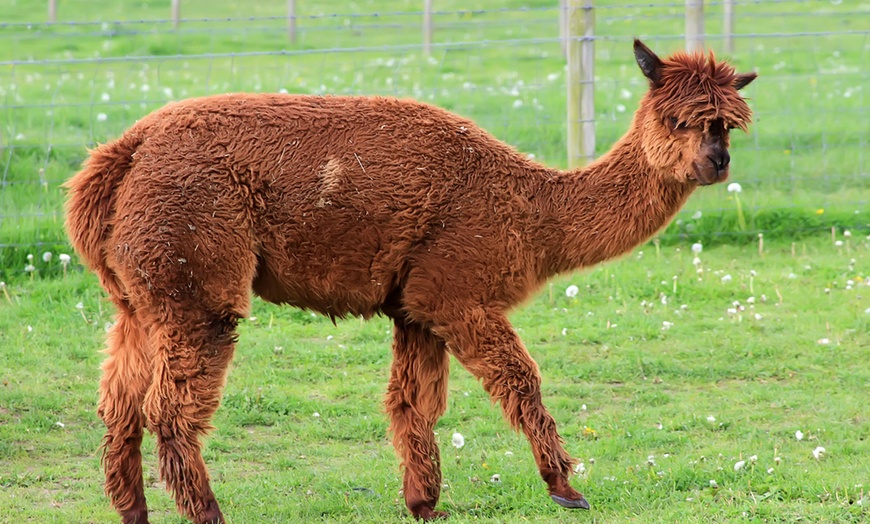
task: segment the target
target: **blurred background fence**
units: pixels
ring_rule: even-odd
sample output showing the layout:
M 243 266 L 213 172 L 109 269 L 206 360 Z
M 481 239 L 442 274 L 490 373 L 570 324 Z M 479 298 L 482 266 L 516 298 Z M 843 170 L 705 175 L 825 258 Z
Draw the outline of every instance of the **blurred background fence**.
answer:
M 724 185 L 700 190 L 661 237 L 666 241 L 743 242 L 760 234 L 796 239 L 818 229 L 853 230 L 864 235 L 870 227 L 868 163 L 870 64 L 870 4 L 865 0 L 698 0 L 634 2 L 630 0 L 479 1 L 473 10 L 460 1 L 424 0 L 241 2 L 226 0 L 99 1 L 91 0 L 1 0 L 0 19 L 0 274 L 24 272 L 27 254 L 68 250 L 62 226 L 63 182 L 77 170 L 89 146 L 115 138 L 138 118 L 172 100 L 220 92 L 257 91 L 327 94 L 380 94 L 421 99 L 470 117 L 494 135 L 549 165 L 565 167 L 604 153 L 627 128 L 647 84 L 634 63 L 630 41 L 638 36 L 661 55 L 700 44 L 730 58 L 740 71 L 757 70 L 761 77 L 744 91 L 756 115 L 749 135 L 732 134 L 732 180 L 741 183 L 742 194 L 728 193 Z M 737 197 L 745 215 L 745 228 L 738 218 Z

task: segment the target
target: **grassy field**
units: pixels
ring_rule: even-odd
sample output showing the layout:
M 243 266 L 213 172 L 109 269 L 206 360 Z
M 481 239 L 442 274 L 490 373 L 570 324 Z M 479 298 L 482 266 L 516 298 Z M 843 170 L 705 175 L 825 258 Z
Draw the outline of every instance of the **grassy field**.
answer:
M 57 251 L 66 242 L 60 225 L 63 193 L 59 186 L 80 166 L 87 146 L 116 137 L 136 119 L 171 100 L 225 91 L 280 91 L 312 93 L 375 93 L 422 98 L 472 118 L 498 137 L 553 166 L 565 165 L 565 63 L 559 48 L 555 0 L 479 2 L 472 13 L 465 2 L 446 0 L 436 3 L 434 50 L 430 58 L 421 54 L 420 2 L 407 0 L 299 2 L 299 40 L 292 45 L 286 37 L 283 2 L 183 1 L 184 21 L 177 32 L 171 29 L 168 0 L 131 2 L 60 1 L 59 20 L 83 23 L 53 26 L 36 23 L 45 19 L 45 3 L 4 0 L 0 45 L 0 274 L 22 271 L 30 245 Z M 756 69 L 762 76 L 746 90 L 757 119 L 749 135 L 734 134 L 732 178 L 741 183 L 748 230 L 791 238 L 829 227 L 869 227 L 870 179 L 867 175 L 868 111 L 868 33 L 861 23 L 870 13 L 865 2 L 783 2 L 738 4 L 736 50 L 730 55 L 741 70 Z M 639 7 L 631 0 L 596 2 L 596 118 L 598 153 L 604 152 L 625 130 L 647 83 L 634 63 L 629 39 L 640 35 L 662 55 L 682 47 L 682 11 L 671 3 Z M 683 219 L 703 210 L 703 221 L 675 223 L 667 233 L 712 242 L 752 240 L 737 224 L 734 204 L 722 186 L 701 191 L 688 203 Z M 721 52 L 721 4 L 707 6 L 708 46 Z
M 838 247 L 827 237 L 768 245 L 762 257 L 753 246 L 704 249 L 698 274 L 689 245 L 644 248 L 621 261 L 559 279 L 511 317 L 543 371 L 545 401 L 559 423 L 569 451 L 583 462 L 586 471 L 573 480 L 594 506 L 590 513 L 569 512 L 550 503 L 525 440 L 510 431 L 477 382 L 453 361 L 448 412 L 437 425 L 446 485 L 440 507 L 454 514 L 453 522 L 596 522 L 600 523 L 715 522 L 866 522 L 870 515 L 870 419 L 867 411 L 870 337 L 869 241 L 855 235 Z M 243 322 L 233 370 L 205 452 L 219 500 L 231 522 L 406 522 L 397 467 L 381 405 L 390 362 L 388 321 L 330 321 L 298 310 L 275 307 L 255 300 L 253 317 Z M 116 518 L 102 494 L 98 447 L 104 428 L 95 413 L 101 344 L 112 313 L 91 276 L 72 270 L 63 278 L 18 279 L 0 299 L 0 522 L 111 522 Z M 158 479 L 151 437 L 145 441 L 147 494 L 156 522 L 182 522 Z M 464 434 L 466 445 L 459 450 L 450 446 L 453 432 Z M 572 300 L 564 292 L 573 283 L 581 291 Z

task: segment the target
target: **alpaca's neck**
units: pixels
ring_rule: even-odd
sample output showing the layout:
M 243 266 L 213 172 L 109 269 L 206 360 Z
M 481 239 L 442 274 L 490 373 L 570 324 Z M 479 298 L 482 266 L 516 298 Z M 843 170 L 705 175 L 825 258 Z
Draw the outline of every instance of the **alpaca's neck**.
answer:
M 613 149 L 590 166 L 561 174 L 546 184 L 543 191 L 550 206 L 549 215 L 555 222 L 547 233 L 549 238 L 540 240 L 546 244 L 547 259 L 542 269 L 543 277 L 591 265 L 622 255 L 648 239 L 668 223 L 693 191 L 695 185 L 676 183 L 671 176 L 658 172 L 648 164 L 641 148 L 639 132 L 632 130 L 614 145 Z

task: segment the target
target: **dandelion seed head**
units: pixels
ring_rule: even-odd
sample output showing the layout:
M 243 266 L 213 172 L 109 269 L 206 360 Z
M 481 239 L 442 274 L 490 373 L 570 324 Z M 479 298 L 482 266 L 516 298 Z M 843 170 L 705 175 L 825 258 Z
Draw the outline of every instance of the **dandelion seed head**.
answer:
M 96 115 L 96 120 L 99 122 L 103 122 L 107 121 L 107 114 L 101 112 Z
M 796 440 L 800 441 L 803 440 L 804 436 L 804 435 L 801 430 L 797 430 L 795 433 L 795 436 Z
M 42 260 L 47 263 L 51 261 L 53 256 L 54 255 L 50 252 L 44 252 L 42 256 Z
M 732 277 L 729 273 L 721 277 L 721 282 L 724 283 L 729 283 L 732 281 Z
M 813 457 L 817 460 L 821 459 L 824 455 L 826 453 L 826 449 L 822 446 L 818 446 L 812 451 Z
M 490 482 L 495 483 L 497 483 L 501 481 L 500 476 L 499 474 L 493 474 L 491 477 Z
M 742 192 L 742 187 L 739 183 L 735 182 L 731 182 L 727 187 L 727 191 L 730 193 L 738 193 Z
M 35 271 L 35 266 L 31 264 L 27 264 L 24 269 L 25 272 L 31 273 Z
M 712 423 L 716 421 L 716 418 L 714 416 L 710 415 L 711 416 L 707 416 L 707 418 L 706 418 L 708 422 Z
M 771 467 L 767 469 L 767 473 L 770 474 L 772 474 L 774 472 L 774 468 L 772 467 Z
M 692 252 L 696 254 L 700 254 L 703 250 L 703 247 L 701 243 L 694 243 L 691 247 Z
M 692 216 L 692 217 L 694 220 L 698 220 L 703 217 L 702 212 L 702 211 L 698 210 L 700 211 L 696 211 Z
M 711 479 L 710 481 L 709 479 L 709 484 L 711 488 L 718 488 L 718 484 L 717 484 L 716 480 Z
M 64 253 L 60 253 L 59 258 L 60 262 L 65 265 L 69 263 L 71 259 L 70 255 Z
M 838 240 L 835 242 L 835 246 L 837 247 L 841 247 L 843 246 L 843 242 L 842 240 Z
M 744 460 L 741 460 L 737 462 L 733 466 L 735 471 L 739 471 L 739 470 L 743 469 L 746 463 Z
M 566 288 L 566 289 L 565 293 L 568 298 L 572 298 L 576 297 L 579 292 L 579 287 L 575 285 L 571 285 Z
M 455 432 L 452 436 L 451 444 L 457 449 L 461 449 L 465 444 L 465 440 L 463 436 L 459 432 Z

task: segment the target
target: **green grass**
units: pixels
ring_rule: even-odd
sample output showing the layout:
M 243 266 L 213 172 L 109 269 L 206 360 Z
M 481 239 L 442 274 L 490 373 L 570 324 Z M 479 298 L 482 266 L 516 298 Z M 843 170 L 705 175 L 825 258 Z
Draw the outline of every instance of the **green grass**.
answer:
M 63 244 L 61 183 L 78 170 L 87 146 L 116 137 L 135 120 L 170 100 L 224 91 L 279 91 L 314 93 L 376 93 L 423 99 L 466 115 L 503 140 L 553 166 L 565 165 L 565 78 L 553 0 L 475 3 L 480 12 L 461 11 L 470 5 L 456 0 L 438 1 L 433 55 L 427 58 L 420 52 L 420 2 L 407 0 L 299 2 L 299 41 L 292 45 L 286 37 L 283 2 L 236 2 L 228 0 L 184 0 L 182 16 L 192 19 L 172 33 L 167 0 L 130 2 L 60 1 L 59 19 L 95 23 L 88 25 L 26 25 L 45 19 L 45 3 L 5 0 L 0 39 L 0 278 L 23 270 L 26 253 Z M 757 117 L 749 135 L 734 134 L 732 179 L 741 182 L 748 230 L 788 238 L 829 227 L 868 228 L 870 191 L 867 163 L 867 35 L 861 23 L 868 15 L 868 5 L 851 2 L 780 2 L 738 4 L 736 51 L 730 56 L 740 70 L 756 69 L 761 77 L 745 90 Z M 640 35 L 662 54 L 681 48 L 684 24 L 679 7 L 638 6 L 633 0 L 596 2 L 596 121 L 599 155 L 624 133 L 646 84 L 633 61 L 629 38 Z M 705 241 L 747 242 L 755 237 L 741 232 L 724 186 L 699 190 L 680 217 L 685 221 L 700 209 L 709 217 L 687 233 L 675 224 L 666 234 L 702 235 Z M 721 52 L 721 4 L 707 7 L 708 46 Z M 229 17 L 255 17 L 249 21 L 196 21 Z
M 697 277 L 689 244 L 644 247 L 624 259 L 589 271 L 561 277 L 511 317 L 541 369 L 545 402 L 557 420 L 569 452 L 584 462 L 587 473 L 572 480 L 594 505 L 591 513 L 565 511 L 549 501 L 525 440 L 510 430 L 477 382 L 453 360 L 448 411 L 435 428 L 442 448 L 445 489 L 439 507 L 454 514 L 451 522 L 596 522 L 600 523 L 717 522 L 866 522 L 870 515 L 870 420 L 867 409 L 870 288 L 870 242 L 856 235 L 839 248 L 826 235 L 795 243 L 769 242 L 762 257 L 753 246 L 721 246 L 701 252 L 704 272 Z M 409 522 L 399 492 L 401 482 L 381 405 L 390 363 L 390 325 L 385 319 L 340 321 L 335 326 L 325 318 L 255 300 L 252 317 L 242 323 L 235 361 L 205 452 L 217 495 L 230 522 Z M 38 273 L 7 282 L 10 301 L 0 297 L 0 522 L 112 522 L 117 520 L 102 492 L 98 447 L 104 428 L 95 413 L 101 346 L 112 312 L 93 277 L 71 268 L 66 277 L 42 277 L 44 264 L 37 260 Z M 153 437 L 144 443 L 147 496 L 156 522 L 184 523 L 158 481 Z M 454 431 L 465 435 L 466 446 L 456 451 L 449 442 Z M 573 283 L 581 292 L 572 300 L 563 291 Z M 819 445 L 828 451 L 819 461 L 811 453 Z M 728 314 L 738 300 L 746 311 Z

